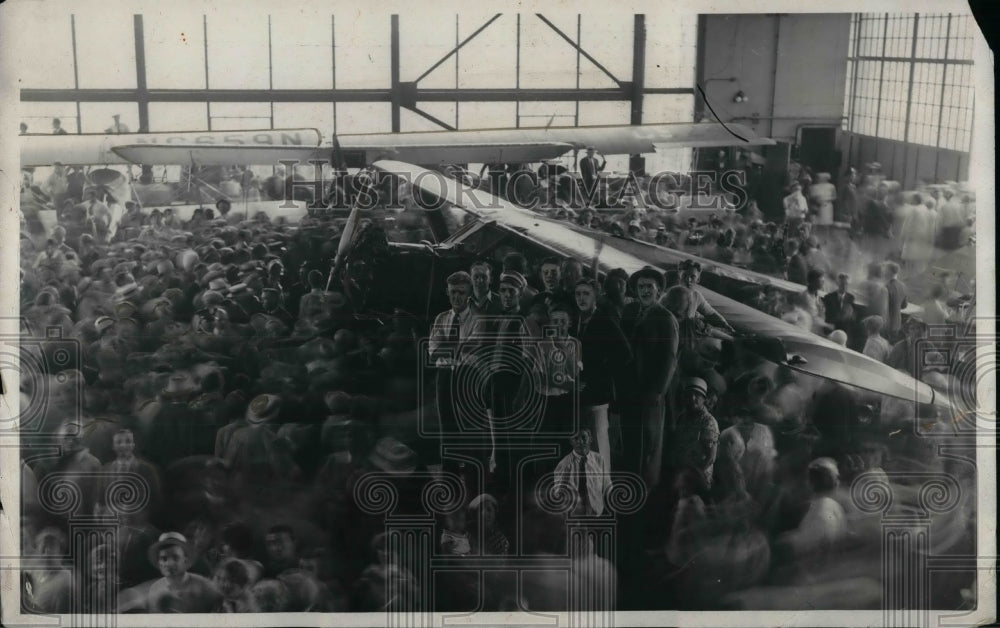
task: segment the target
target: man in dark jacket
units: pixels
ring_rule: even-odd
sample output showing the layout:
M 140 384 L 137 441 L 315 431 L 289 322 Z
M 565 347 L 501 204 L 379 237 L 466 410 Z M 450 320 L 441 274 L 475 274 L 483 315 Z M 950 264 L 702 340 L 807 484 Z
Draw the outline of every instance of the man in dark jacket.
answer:
M 848 292 L 849 276 L 845 273 L 840 273 L 837 278 L 837 290 L 829 293 L 822 297 L 825 313 L 825 321 L 836 329 L 845 331 L 851 339 L 857 340 L 856 314 L 854 303 L 854 295 Z
M 579 314 L 573 334 L 581 343 L 583 368 L 581 375 L 581 401 L 583 428 L 593 429 L 598 450 L 603 459 L 605 473 L 610 473 L 609 406 L 614 390 L 614 376 L 625 368 L 632 359 L 632 352 L 627 339 L 613 316 L 597 307 L 598 288 L 595 280 L 591 278 L 581 278 L 576 283 L 574 295 Z
M 596 193 L 595 189 L 598 185 L 599 174 L 606 166 L 606 161 L 602 157 L 602 161 L 599 165 L 595 156 L 595 148 L 592 146 L 586 148 L 587 155 L 579 161 L 580 172 L 585 194 L 587 199 L 591 199 L 593 197 L 595 201 L 600 201 L 595 197 Z
M 639 300 L 625 307 L 622 328 L 632 347 L 634 367 L 629 371 L 633 376 L 623 397 L 626 401 L 623 407 L 623 437 L 627 460 L 635 460 L 650 491 L 659 483 L 662 461 L 663 437 L 666 404 L 665 399 L 676 371 L 679 346 L 679 326 L 675 317 L 658 302 L 665 281 L 659 270 L 647 266 L 634 273 L 629 280 Z

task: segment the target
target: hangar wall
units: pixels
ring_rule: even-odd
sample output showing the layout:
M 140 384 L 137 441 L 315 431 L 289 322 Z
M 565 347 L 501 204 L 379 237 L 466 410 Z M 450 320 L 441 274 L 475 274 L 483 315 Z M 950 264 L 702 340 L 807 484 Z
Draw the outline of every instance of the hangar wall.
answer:
M 722 121 L 746 124 L 759 134 L 794 143 L 802 125 L 840 127 L 843 115 L 850 23 L 850 13 L 831 14 L 778 14 L 702 15 L 699 24 L 698 80 L 710 104 Z M 715 119 L 700 97 L 696 100 L 696 116 Z M 739 91 L 749 99 L 744 102 L 733 102 Z

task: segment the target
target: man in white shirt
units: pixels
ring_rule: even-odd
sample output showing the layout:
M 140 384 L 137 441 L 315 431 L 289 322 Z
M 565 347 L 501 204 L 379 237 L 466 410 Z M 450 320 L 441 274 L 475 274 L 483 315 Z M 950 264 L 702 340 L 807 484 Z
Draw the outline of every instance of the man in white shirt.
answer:
M 120 134 L 129 133 L 130 131 L 128 126 L 120 122 L 120 114 L 113 114 L 114 123 L 104 131 L 109 134 Z
M 467 272 L 459 271 L 447 277 L 447 290 L 451 308 L 437 315 L 432 326 L 428 344 L 429 356 L 437 370 L 436 381 L 437 406 L 440 425 L 438 429 L 442 447 L 449 440 L 460 434 L 467 433 L 471 425 L 463 415 L 474 409 L 469 407 L 471 395 L 462 396 L 457 384 L 465 379 L 464 369 L 470 368 L 463 360 L 463 351 L 474 332 L 478 318 L 470 306 L 470 301 L 473 291 L 473 280 Z M 440 450 L 435 458 L 440 459 Z
M 589 429 L 583 429 L 571 438 L 572 451 L 556 465 L 554 491 L 567 491 L 573 504 L 570 514 L 577 517 L 584 516 L 601 516 L 604 512 L 604 498 L 611 485 L 610 477 L 604 470 L 604 463 L 601 454 L 591 450 L 591 434 Z
M 189 571 L 192 547 L 181 533 L 168 532 L 161 535 L 159 539 L 149 550 L 148 555 L 151 562 L 158 567 L 163 577 L 153 583 L 149 589 L 147 611 L 153 613 L 179 612 L 184 613 L 206 613 L 216 611 L 222 602 L 222 596 L 211 580 Z
M 809 210 L 808 203 L 805 197 L 802 193 L 802 186 L 797 182 L 791 185 L 790 192 L 783 200 L 783 205 L 786 223 L 790 229 L 794 229 L 805 220 Z

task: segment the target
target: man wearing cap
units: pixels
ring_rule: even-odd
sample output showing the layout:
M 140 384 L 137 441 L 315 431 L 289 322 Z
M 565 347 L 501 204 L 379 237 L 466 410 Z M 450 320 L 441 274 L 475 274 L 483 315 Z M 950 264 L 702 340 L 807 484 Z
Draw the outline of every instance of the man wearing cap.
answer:
M 492 266 L 485 260 L 478 260 L 471 265 L 469 271 L 473 284 L 473 293 L 470 299 L 470 306 L 475 314 L 479 316 L 494 316 L 500 313 L 501 307 L 498 294 L 491 290 Z
M 188 571 L 193 548 L 186 538 L 180 532 L 167 532 L 160 535 L 159 540 L 150 547 L 148 554 L 150 562 L 157 566 L 163 577 L 152 584 L 149 589 L 147 609 L 148 613 L 165 613 L 169 612 L 190 613 L 207 613 L 217 611 L 222 602 L 222 595 L 211 580 L 205 577 Z
M 632 360 L 632 351 L 628 341 L 615 319 L 598 307 L 598 290 L 596 281 L 591 278 L 582 278 L 577 281 L 574 296 L 579 311 L 575 327 L 571 334 L 580 341 L 583 367 L 581 374 L 581 404 L 583 425 L 595 435 L 597 449 L 601 455 L 605 473 L 610 472 L 609 405 L 614 395 L 614 376 L 623 371 Z
M 528 272 L 528 264 L 524 255 L 516 251 L 512 251 L 504 256 L 502 264 L 502 273 L 514 272 L 526 279 Z M 520 302 L 520 309 L 522 313 L 526 313 L 538 291 L 527 282 L 521 291 Z
M 708 389 L 707 383 L 702 378 L 690 377 L 682 380 L 680 385 L 681 401 L 675 427 L 670 439 L 670 450 L 667 456 L 669 466 L 675 475 L 689 468 L 697 471 L 707 486 L 711 487 L 720 431 L 716 420 L 705 406 Z
M 462 270 L 447 277 L 447 291 L 451 308 L 437 315 L 433 323 L 428 343 L 429 356 L 437 368 L 436 387 L 437 406 L 440 424 L 439 435 L 442 447 L 450 437 L 467 429 L 467 422 L 459 417 L 467 409 L 461 407 L 461 403 L 456 403 L 456 384 L 463 379 L 469 366 L 463 363 L 462 355 L 476 329 L 478 318 L 470 306 L 473 284 L 471 276 Z M 438 451 L 434 457 L 439 460 L 442 452 Z
M 624 309 L 622 329 L 629 341 L 634 357 L 629 379 L 621 381 L 625 388 L 621 396 L 623 403 L 622 426 L 626 460 L 634 462 L 633 470 L 641 472 L 649 488 L 659 484 L 662 460 L 663 438 L 666 404 L 665 398 L 671 386 L 677 366 L 679 347 L 679 325 L 675 317 L 657 302 L 664 285 L 663 275 L 653 267 L 647 266 L 633 273 L 629 280 L 639 300 Z
M 596 150 L 594 146 L 588 146 L 586 149 L 586 156 L 581 159 L 579 164 L 581 179 L 584 188 L 584 192 L 587 206 L 591 206 L 601 202 L 596 197 L 595 193 L 598 186 L 599 173 L 605 169 L 606 165 L 606 160 L 603 156 L 599 165 L 595 156 Z

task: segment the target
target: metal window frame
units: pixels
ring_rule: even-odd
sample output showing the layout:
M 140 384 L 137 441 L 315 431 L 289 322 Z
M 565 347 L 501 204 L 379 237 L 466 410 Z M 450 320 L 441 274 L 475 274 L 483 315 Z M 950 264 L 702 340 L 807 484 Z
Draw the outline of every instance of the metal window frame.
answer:
M 887 63 L 907 63 L 906 111 L 903 123 L 903 142 L 907 151 L 910 143 L 967 153 L 971 150 L 972 134 L 963 122 L 975 117 L 975 96 L 973 91 L 970 106 L 958 108 L 945 100 L 947 88 L 968 90 L 970 86 L 966 71 L 961 66 L 971 66 L 975 62 L 970 58 L 950 58 L 954 56 L 968 57 L 967 51 L 972 37 L 966 35 L 969 16 L 954 14 L 923 14 L 925 27 L 934 20 L 935 32 L 920 33 L 921 14 L 872 14 L 856 13 L 852 17 L 856 22 L 849 50 L 851 92 L 846 108 L 848 132 L 869 135 L 861 132 L 872 126 L 866 120 L 868 112 L 863 106 L 863 101 L 872 99 L 859 91 L 859 83 L 876 79 L 866 76 L 861 64 L 875 61 L 879 66 L 873 137 L 897 139 L 886 135 L 882 117 L 882 109 L 886 95 L 885 67 Z M 928 107 L 937 111 L 930 116 L 936 123 L 920 123 L 921 130 L 914 128 L 914 89 L 917 64 L 943 65 L 939 81 L 929 81 L 928 87 L 938 88 L 940 95 L 936 102 L 931 98 L 916 104 L 923 110 Z M 887 56 L 889 19 L 913 16 L 909 56 Z M 882 21 L 882 41 L 878 43 L 878 33 L 866 35 L 864 26 L 871 26 L 874 21 Z M 927 57 L 926 53 L 939 46 L 938 40 L 944 40 L 942 58 Z M 934 136 L 933 144 L 911 141 L 914 136 L 922 138 L 929 133 Z M 871 46 L 880 44 L 883 53 L 879 56 L 870 54 Z M 871 40 L 862 50 L 862 42 L 867 39 Z

